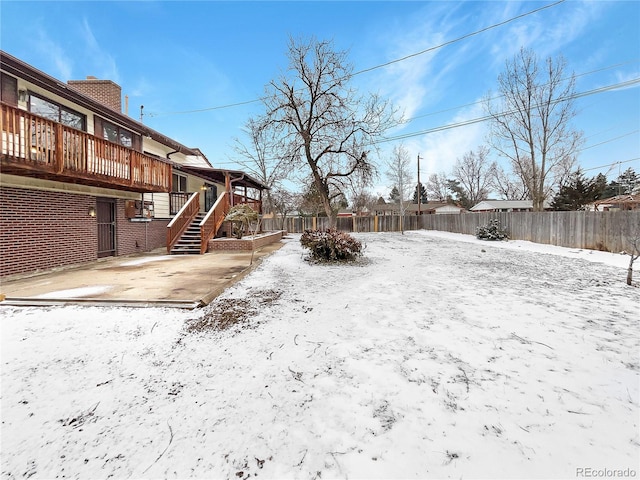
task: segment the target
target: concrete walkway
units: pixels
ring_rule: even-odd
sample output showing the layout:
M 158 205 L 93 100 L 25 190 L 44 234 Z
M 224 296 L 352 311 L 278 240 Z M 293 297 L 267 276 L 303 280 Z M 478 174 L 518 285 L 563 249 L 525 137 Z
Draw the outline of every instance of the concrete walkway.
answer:
M 148 253 L 123 257 L 111 257 L 84 265 L 62 269 L 57 271 L 18 278 L 3 282 L 0 286 L 0 298 L 6 297 L 0 305 L 29 306 L 80 304 L 89 305 L 150 306 L 161 306 L 185 308 L 196 308 L 208 304 L 226 288 L 244 276 L 259 264 L 262 258 L 281 247 L 283 242 L 276 242 L 256 250 L 251 265 L 251 252 L 212 252 L 201 255 L 167 255 L 164 248 Z

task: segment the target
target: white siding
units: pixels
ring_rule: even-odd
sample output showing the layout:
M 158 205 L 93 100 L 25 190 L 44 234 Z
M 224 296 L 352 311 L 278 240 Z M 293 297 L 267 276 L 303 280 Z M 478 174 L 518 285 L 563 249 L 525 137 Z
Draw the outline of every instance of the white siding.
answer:
M 154 193 L 152 194 L 145 194 L 145 200 L 149 195 L 154 203 L 154 214 L 155 218 L 170 218 L 169 199 L 169 193 Z
M 461 213 L 461 209 L 457 207 L 453 206 L 444 206 L 436 209 L 436 214 L 459 214 Z

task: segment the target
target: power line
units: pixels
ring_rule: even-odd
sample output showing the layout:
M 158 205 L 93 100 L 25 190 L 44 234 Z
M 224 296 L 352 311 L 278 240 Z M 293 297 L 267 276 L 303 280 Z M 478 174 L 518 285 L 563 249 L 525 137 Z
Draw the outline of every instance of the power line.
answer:
M 490 30 L 496 28 L 546 9 L 553 7 L 565 2 L 567 0 L 559 0 L 554 3 L 544 6 L 495 24 L 489 26 L 454 39 L 418 52 L 387 62 L 352 73 L 350 76 L 355 76 L 394 64 L 444 47 Z M 234 107 L 263 101 L 267 97 L 261 97 L 256 99 L 229 104 L 192 110 L 157 113 L 147 113 L 147 116 L 153 117 L 159 116 L 198 113 Z
M 567 0 L 560 0 L 554 3 L 544 6 L 526 13 L 513 17 L 504 21 L 489 26 L 482 29 L 462 36 L 433 47 L 406 56 L 398 59 L 394 60 L 372 67 L 355 72 L 353 76 L 368 72 L 394 64 L 438 49 L 482 33 L 487 31 L 504 25 L 516 20 L 538 12 L 558 5 L 565 2 Z
M 393 137 L 384 138 L 372 143 L 387 143 L 385 142 L 400 140 L 442 131 L 466 126 L 487 121 L 496 116 L 503 116 L 516 112 L 512 111 L 507 111 L 492 115 L 488 115 L 451 124 L 447 124 L 416 132 L 404 134 Z M 570 100 L 584 97 L 608 91 L 631 86 L 640 82 L 640 77 L 631 80 L 591 90 L 570 95 L 566 97 L 554 100 L 553 103 L 558 103 Z
M 461 105 L 417 116 L 412 117 L 401 123 L 408 123 L 415 120 L 443 113 L 477 105 L 484 103 L 485 100 L 479 100 L 474 102 Z M 573 76 L 573 78 L 577 78 L 618 67 L 631 63 L 638 62 L 638 58 L 608 66 L 587 72 L 581 73 Z M 492 101 L 504 97 L 504 94 L 489 98 L 488 100 Z M 569 80 L 565 78 L 561 81 Z
M 577 150 L 577 152 L 581 152 L 610 142 L 632 135 L 639 132 L 640 128 L 635 130 L 624 134 L 619 136 L 590 146 Z
M 467 126 L 487 121 L 493 118 L 494 114 L 449 124 L 442 125 L 419 131 L 381 139 L 371 143 L 371 145 L 402 140 L 428 134 Z M 582 92 L 575 93 L 571 95 L 553 100 L 553 104 L 588 96 L 634 85 L 640 82 L 640 77 L 634 79 Z M 584 150 L 628 136 L 640 130 L 636 130 L 612 139 L 590 146 L 578 151 Z M 515 112 L 513 111 L 507 111 L 496 114 L 495 116 L 504 116 Z M 237 162 L 230 161 L 228 162 L 218 162 L 221 164 L 237 164 Z M 270 158 L 269 160 L 277 160 L 277 158 Z
M 588 168 L 589 169 L 582 169 L 583 173 L 584 172 L 592 170 L 600 169 L 608 167 L 611 167 L 615 165 L 627 163 L 640 160 L 640 157 L 636 157 L 628 160 L 612 162 L 612 163 L 601 166 Z

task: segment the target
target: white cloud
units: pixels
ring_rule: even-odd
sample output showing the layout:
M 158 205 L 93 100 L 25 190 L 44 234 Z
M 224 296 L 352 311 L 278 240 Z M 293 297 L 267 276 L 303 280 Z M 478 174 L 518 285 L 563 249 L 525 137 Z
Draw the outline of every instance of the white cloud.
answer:
M 437 102 L 445 93 L 444 81 L 448 72 L 458 64 L 458 60 L 449 48 L 445 56 L 444 49 L 437 49 L 429 52 L 423 53 L 379 69 L 371 75 L 367 75 L 369 84 L 382 95 L 390 99 L 405 113 L 405 117 L 412 117 L 420 109 Z M 448 4 L 430 4 L 428 8 L 419 9 L 409 20 L 405 18 L 396 25 L 391 25 L 378 41 L 384 50 L 381 63 L 392 61 L 419 53 L 442 44 L 454 35 L 453 31 L 465 19 L 453 15 L 459 10 Z
M 132 85 L 131 89 L 128 94 L 131 97 L 141 97 L 147 95 L 152 88 L 153 88 L 153 84 L 146 79 L 145 77 L 141 77 Z
M 460 93 L 460 80 L 469 75 L 470 64 L 476 61 L 483 52 L 483 42 L 465 40 L 391 65 L 379 72 L 371 83 L 385 87 L 383 93 L 404 110 L 406 119 L 420 116 L 430 108 L 440 110 L 443 105 L 455 106 L 455 98 L 465 98 L 469 92 Z M 388 35 L 385 41 L 388 46 L 387 57 L 395 59 L 436 46 L 485 26 L 482 21 L 469 14 L 465 16 L 460 15 L 460 11 L 447 4 L 435 9 L 431 7 L 422 11 L 422 17 L 411 25 Z M 435 173 L 449 173 L 457 158 L 483 144 L 486 126 L 481 123 L 469 126 L 407 138 L 402 141 L 410 153 L 413 172 L 417 183 L 417 155 L 421 157 L 421 182 L 425 183 L 429 175 Z M 456 110 L 455 114 L 432 116 L 427 120 L 412 121 L 390 133 L 390 137 L 405 135 L 443 125 L 452 124 L 483 116 L 482 104 Z M 381 145 L 381 162 L 382 180 L 373 191 L 388 193 L 389 187 L 384 180 L 385 161 L 391 156 L 392 148 L 402 140 L 396 140 Z
M 522 46 L 534 48 L 540 57 L 556 54 L 564 46 L 580 37 L 602 7 L 592 2 L 573 3 L 569 6 L 562 5 L 534 14 L 460 42 L 388 67 L 376 80 L 390 92 L 395 92 L 395 100 L 406 109 L 406 117 L 417 115 L 432 103 L 461 96 L 462 81 L 474 62 L 485 65 L 486 77 L 492 77 L 492 70 L 501 70 L 505 60 L 517 52 Z M 477 17 L 458 18 L 456 23 L 451 21 L 451 12 L 447 13 L 444 8 L 428 12 L 428 19 L 388 40 L 397 50 L 390 49 L 395 58 L 433 46 L 495 23 L 506 20 L 531 9 L 515 2 L 490 3 Z M 467 152 L 485 144 L 488 126 L 486 122 L 405 139 L 404 143 L 414 159 L 420 152 L 421 158 L 422 182 L 432 173 L 449 173 L 456 160 Z M 453 118 L 442 118 L 420 128 L 419 122 L 410 122 L 392 135 L 399 135 L 426 130 L 435 126 L 452 124 L 485 116 L 482 103 L 459 109 Z M 416 42 L 420 32 L 433 32 L 424 36 L 424 43 Z M 383 148 L 388 157 L 394 142 Z M 486 78 L 478 78 L 474 85 L 480 85 Z M 447 105 L 456 105 L 449 99 Z M 484 95 L 479 90 L 476 95 Z
M 598 18 L 606 2 L 576 2 L 562 4 L 517 20 L 507 26 L 507 30 L 500 28 L 495 30 L 491 35 L 493 39 L 490 49 L 495 65 L 502 65 L 505 60 L 510 59 L 523 47 L 533 49 L 540 58 L 552 56 L 563 52 L 566 46 L 575 41 L 587 31 L 590 24 Z M 526 12 L 521 6 L 518 13 L 511 8 L 521 4 L 514 2 L 507 2 L 504 19 Z
M 474 124 L 425 135 L 418 140 L 415 147 L 421 151 L 424 159 L 422 163 L 424 171 L 428 175 L 442 172 L 449 173 L 457 160 L 470 150 L 476 150 L 478 146 L 485 144 L 485 139 L 487 123 L 476 123 Z M 456 115 L 448 124 L 454 124 L 484 116 L 483 107 L 479 104 L 465 109 Z
M 621 83 L 636 80 L 640 77 L 640 71 L 636 68 L 629 71 L 616 70 L 615 75 L 616 83 Z M 636 88 L 640 86 L 638 83 L 634 83 L 633 85 L 625 87 L 619 89 Z
M 35 44 L 36 49 L 41 52 L 44 58 L 53 65 L 50 73 L 54 76 L 67 80 L 72 78 L 73 68 L 73 62 L 68 54 L 67 55 L 62 47 L 51 39 L 42 25 L 36 27 Z
M 111 80 L 117 83 L 121 81 L 116 61 L 114 57 L 100 46 L 100 42 L 97 40 L 87 19 L 83 17 L 81 33 L 86 47 L 85 55 L 88 67 L 96 71 L 92 74 L 99 78 Z

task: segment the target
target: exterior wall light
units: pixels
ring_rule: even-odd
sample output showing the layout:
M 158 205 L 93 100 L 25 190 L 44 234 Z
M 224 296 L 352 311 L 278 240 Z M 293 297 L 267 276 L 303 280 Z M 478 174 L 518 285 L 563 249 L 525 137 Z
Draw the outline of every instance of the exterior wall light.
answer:
M 88 215 L 91 217 L 95 217 L 96 215 L 96 211 L 95 207 L 91 206 L 90 208 L 89 206 Z
M 27 91 L 23 89 L 20 89 L 18 92 L 18 100 L 21 102 L 25 102 L 27 98 Z
M 201 188 L 199 189 L 204 191 L 208 189 L 206 188 L 208 188 L 206 184 L 204 184 L 200 187 Z

